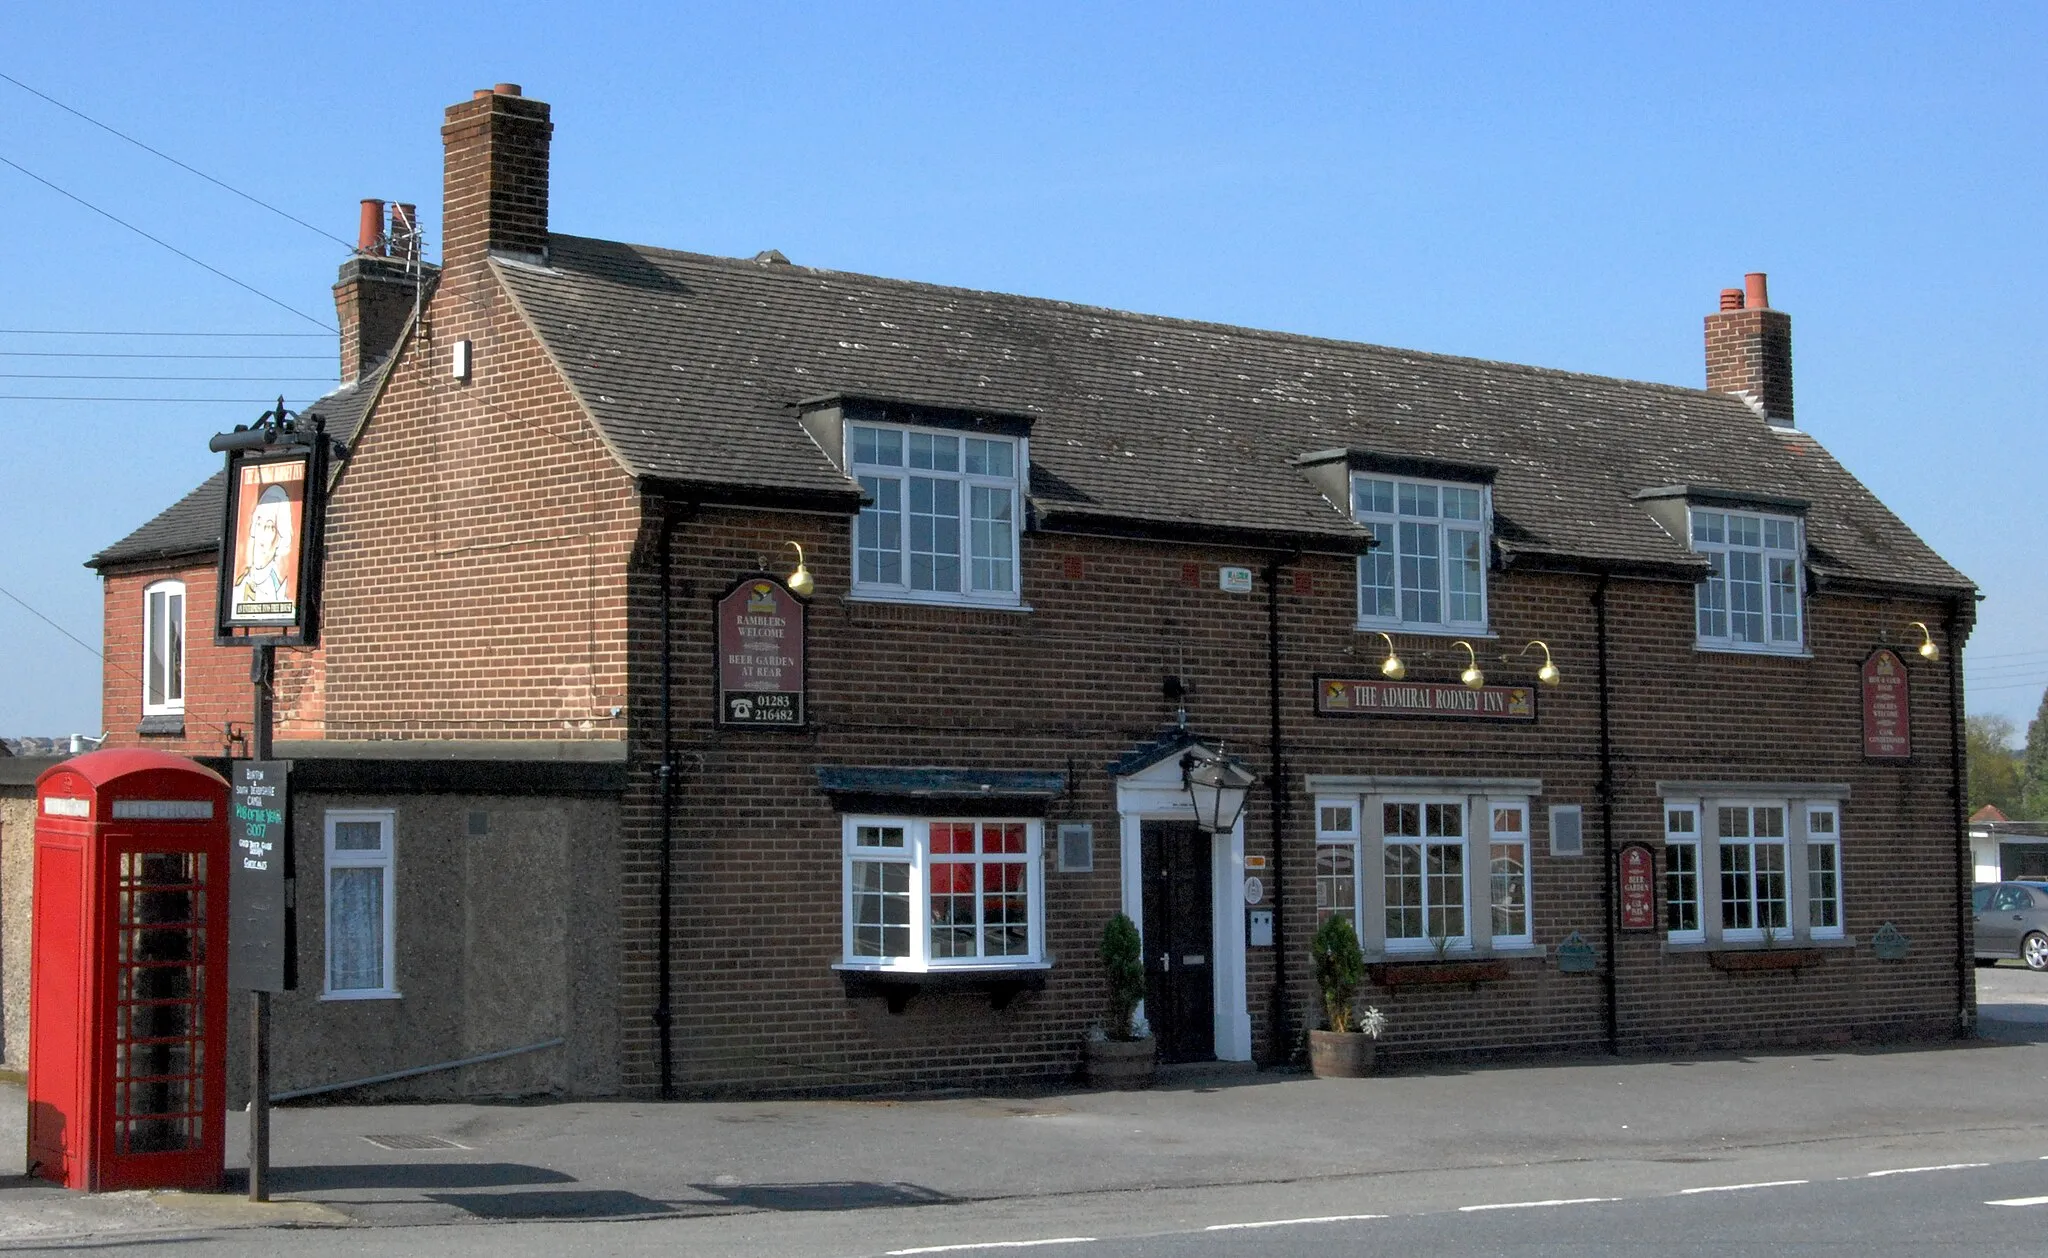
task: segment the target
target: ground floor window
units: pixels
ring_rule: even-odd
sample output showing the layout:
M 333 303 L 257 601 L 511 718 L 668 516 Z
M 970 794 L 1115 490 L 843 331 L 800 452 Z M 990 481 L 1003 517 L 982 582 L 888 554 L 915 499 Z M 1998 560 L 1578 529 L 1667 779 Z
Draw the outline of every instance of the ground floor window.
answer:
M 845 885 L 843 961 L 848 967 L 911 970 L 980 966 L 989 968 L 1040 963 L 1043 953 L 1042 825 L 1036 820 L 934 819 L 847 817 L 843 831 Z
M 1310 784 L 1318 790 L 1316 879 L 1318 920 L 1341 914 L 1353 921 L 1368 954 L 1470 954 L 1532 945 L 1530 797 L 1541 784 L 1531 782 L 1487 783 L 1475 792 L 1470 781 L 1432 783 L 1427 779 L 1317 777 Z M 1355 784 L 1357 793 L 1335 794 L 1329 788 Z
M 387 998 L 399 996 L 395 981 L 394 814 L 387 810 L 330 810 L 325 817 L 325 997 L 337 999 Z
M 1762 790 L 1747 798 L 1717 798 L 1703 789 L 1678 787 L 1694 797 L 1674 798 L 1669 787 L 1663 804 L 1665 849 L 1666 933 L 1671 942 L 1771 943 L 1784 940 L 1841 937 L 1843 933 L 1842 863 L 1839 829 L 1839 788 L 1829 788 L 1829 799 L 1761 798 Z

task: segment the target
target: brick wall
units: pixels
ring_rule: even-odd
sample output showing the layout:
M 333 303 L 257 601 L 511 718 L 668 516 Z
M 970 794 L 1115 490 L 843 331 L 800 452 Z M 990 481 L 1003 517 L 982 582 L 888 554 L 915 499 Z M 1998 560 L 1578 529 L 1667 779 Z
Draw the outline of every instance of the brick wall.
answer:
M 217 564 L 211 555 L 155 565 L 129 565 L 103 572 L 103 671 L 102 725 L 109 747 L 142 746 L 194 756 L 245 755 L 253 711 L 249 648 L 216 646 L 213 639 L 217 589 Z M 185 703 L 182 734 L 141 734 L 145 664 L 144 621 L 145 591 L 165 579 L 181 581 L 185 587 Z M 273 707 L 276 738 L 318 737 L 323 676 L 319 649 L 282 647 L 277 651 Z

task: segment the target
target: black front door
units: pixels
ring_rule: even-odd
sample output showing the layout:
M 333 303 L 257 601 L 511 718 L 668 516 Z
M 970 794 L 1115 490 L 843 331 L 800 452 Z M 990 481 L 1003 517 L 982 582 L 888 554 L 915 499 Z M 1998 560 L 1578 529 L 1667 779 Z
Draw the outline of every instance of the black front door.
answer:
M 1147 981 L 1145 1010 L 1163 1062 L 1207 1061 L 1215 1059 L 1212 906 L 1211 837 L 1192 823 L 1147 821 L 1141 824 L 1142 868 L 1144 877 L 1143 932 Z

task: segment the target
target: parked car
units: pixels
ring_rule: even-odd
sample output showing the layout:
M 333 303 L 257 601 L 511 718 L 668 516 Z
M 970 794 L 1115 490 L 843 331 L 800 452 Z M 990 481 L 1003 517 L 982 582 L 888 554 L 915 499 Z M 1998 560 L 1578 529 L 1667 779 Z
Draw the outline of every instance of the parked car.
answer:
M 2004 958 L 2018 958 L 2034 971 L 2048 971 L 2048 882 L 2010 881 L 1977 885 L 1972 888 L 1975 926 L 1975 955 L 1978 965 L 1991 965 Z

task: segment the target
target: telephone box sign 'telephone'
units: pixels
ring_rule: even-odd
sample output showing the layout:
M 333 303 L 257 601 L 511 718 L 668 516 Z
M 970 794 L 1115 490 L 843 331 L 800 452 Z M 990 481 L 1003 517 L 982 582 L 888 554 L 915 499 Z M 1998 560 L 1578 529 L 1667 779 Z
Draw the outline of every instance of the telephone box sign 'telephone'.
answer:
M 29 1172 L 77 1190 L 102 1191 L 142 1188 L 217 1189 L 224 1169 L 228 783 L 191 760 L 146 750 L 107 750 L 73 758 L 45 771 L 38 780 L 33 879 L 28 1139 Z

